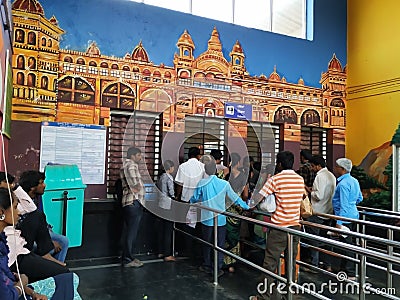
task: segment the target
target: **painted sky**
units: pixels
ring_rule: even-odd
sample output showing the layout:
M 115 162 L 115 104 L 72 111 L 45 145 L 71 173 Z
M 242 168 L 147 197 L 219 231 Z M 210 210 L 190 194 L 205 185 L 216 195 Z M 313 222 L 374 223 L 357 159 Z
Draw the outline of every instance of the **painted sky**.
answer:
M 307 85 L 319 87 L 320 73 L 326 71 L 328 63 L 334 52 L 344 65 L 346 60 L 346 0 L 315 0 L 314 33 L 314 41 L 309 41 L 257 30 L 150 6 L 125 0 L 39 0 L 43 7 L 47 18 L 55 15 L 59 22 L 59 26 L 66 32 L 62 37 L 61 48 L 81 51 L 85 51 L 91 41 L 96 41 L 102 54 L 112 56 L 123 57 L 126 53 L 130 53 L 141 39 L 152 63 L 173 66 L 173 55 L 177 51 L 176 42 L 185 29 L 189 30 L 196 47 L 194 54 L 196 58 L 207 49 L 207 42 L 214 26 L 218 29 L 223 47 L 224 56 L 229 60 L 229 53 L 237 39 L 242 44 L 246 57 L 245 64 L 248 71 L 251 75 L 269 75 L 276 64 L 278 73 L 286 78 L 288 82 L 297 82 L 301 76 Z

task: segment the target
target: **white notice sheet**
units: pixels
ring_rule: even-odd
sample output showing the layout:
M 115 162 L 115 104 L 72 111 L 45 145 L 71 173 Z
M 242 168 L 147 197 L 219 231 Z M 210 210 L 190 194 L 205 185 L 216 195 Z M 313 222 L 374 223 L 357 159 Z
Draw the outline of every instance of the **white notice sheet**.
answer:
M 42 122 L 41 133 L 40 170 L 43 171 L 45 166 L 49 163 L 58 164 L 76 164 L 80 170 L 84 184 L 103 184 L 105 176 L 106 135 L 106 127 L 99 125 L 72 124 L 68 123 L 47 122 Z

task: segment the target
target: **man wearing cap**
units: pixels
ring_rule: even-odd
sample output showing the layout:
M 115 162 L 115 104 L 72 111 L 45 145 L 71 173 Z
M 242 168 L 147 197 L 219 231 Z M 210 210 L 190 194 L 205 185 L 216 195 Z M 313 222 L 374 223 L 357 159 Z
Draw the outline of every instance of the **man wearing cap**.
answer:
M 359 183 L 355 178 L 350 175 L 352 164 L 351 160 L 346 158 L 340 158 L 336 160 L 335 171 L 338 176 L 337 180 L 337 184 L 332 201 L 334 213 L 337 216 L 354 219 L 359 219 L 359 214 L 356 205 L 360 203 L 363 199 Z M 355 266 L 353 262 L 349 262 L 347 259 L 341 258 L 341 270 L 346 272 L 349 279 L 355 277 Z M 346 230 L 355 231 L 356 227 L 356 224 L 348 221 L 337 220 L 336 225 L 337 228 Z M 353 244 L 353 238 L 349 235 L 340 235 L 340 241 L 350 244 Z M 346 251 L 345 255 L 351 257 L 353 256 L 351 251 Z

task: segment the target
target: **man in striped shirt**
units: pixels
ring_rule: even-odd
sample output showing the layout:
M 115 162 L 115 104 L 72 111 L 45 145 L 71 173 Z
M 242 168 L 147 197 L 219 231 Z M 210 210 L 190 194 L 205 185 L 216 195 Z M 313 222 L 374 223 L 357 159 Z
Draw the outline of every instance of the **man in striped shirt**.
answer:
M 294 156 L 292 152 L 288 151 L 282 151 L 277 154 L 277 168 L 283 171 L 269 178 L 259 193 L 264 197 L 271 194 L 275 194 L 276 202 L 276 209 L 271 218 L 272 223 L 279 226 L 293 229 L 300 230 L 300 205 L 305 193 L 304 183 L 304 179 L 293 170 Z M 267 233 L 266 247 L 263 267 L 271 272 L 275 272 L 277 268 L 281 253 L 284 252 L 285 256 L 285 263 L 286 269 L 285 274 L 288 274 L 288 268 L 289 264 L 288 257 L 288 241 L 287 234 L 277 229 L 271 229 Z M 271 277 L 267 275 L 267 287 L 266 292 L 257 296 L 249 297 L 253 300 L 264 299 L 270 299 L 270 284 L 275 280 Z M 295 273 L 295 260 L 298 250 L 299 236 L 293 236 L 293 260 L 292 264 L 293 270 L 293 278 Z

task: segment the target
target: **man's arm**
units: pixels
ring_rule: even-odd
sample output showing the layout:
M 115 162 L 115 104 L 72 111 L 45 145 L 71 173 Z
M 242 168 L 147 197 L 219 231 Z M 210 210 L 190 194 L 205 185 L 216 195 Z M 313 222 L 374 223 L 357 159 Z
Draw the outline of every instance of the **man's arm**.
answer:
M 168 193 L 167 193 L 169 197 L 175 199 L 174 183 L 173 180 L 167 179 L 167 184 L 166 182 L 167 188 Z
M 226 194 L 231 201 L 235 204 L 240 206 L 244 209 L 248 210 L 249 208 L 248 204 L 243 201 L 239 196 L 238 194 L 234 192 L 234 191 L 228 182 L 226 185 Z
M 321 181 L 320 177 L 316 177 L 315 182 L 314 180 L 313 186 L 311 192 L 311 198 L 316 201 L 320 201 L 323 198 L 324 194 L 324 187 Z M 308 192 L 307 188 L 306 186 L 306 189 Z
M 264 185 L 259 192 L 263 197 L 267 197 L 265 196 L 272 194 L 276 191 L 275 184 L 273 178 L 274 177 L 270 177 Z
M 198 202 L 201 196 L 202 192 L 202 188 L 200 184 L 195 188 L 193 196 L 190 199 L 190 203 L 194 203 Z
M 134 165 L 132 165 L 126 170 L 128 174 L 125 174 L 125 175 L 128 185 L 133 192 L 138 193 L 141 188 L 143 188 L 143 184 L 140 173 L 138 167 Z
M 346 187 L 342 186 L 338 186 L 339 190 L 338 189 L 339 195 L 338 202 L 336 203 L 337 207 L 337 215 L 335 211 L 335 214 L 338 216 L 345 217 L 344 214 L 344 210 L 345 212 L 344 206 L 348 205 L 349 201 L 348 197 L 349 193 L 348 189 Z M 343 223 L 343 221 L 341 220 L 337 220 L 337 225 L 342 225 Z
M 181 167 L 179 166 L 175 179 L 176 187 L 176 198 L 177 200 L 181 200 L 182 191 L 183 187 L 183 181 Z

